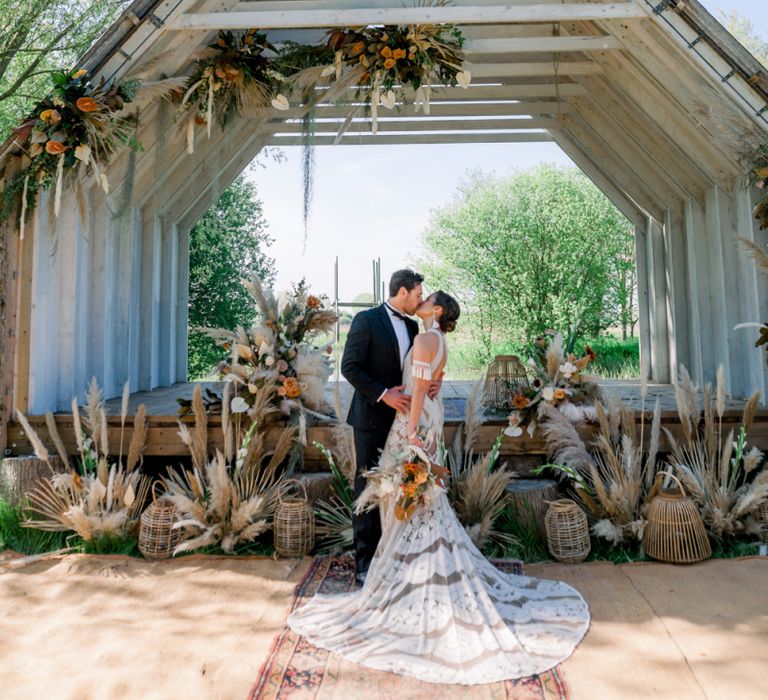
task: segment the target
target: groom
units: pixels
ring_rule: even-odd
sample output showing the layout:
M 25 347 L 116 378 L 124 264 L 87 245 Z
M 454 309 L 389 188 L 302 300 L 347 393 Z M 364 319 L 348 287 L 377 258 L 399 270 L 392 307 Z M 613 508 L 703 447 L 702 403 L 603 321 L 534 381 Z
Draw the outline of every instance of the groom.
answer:
M 410 396 L 403 393 L 402 376 L 403 362 L 418 332 L 418 324 L 407 316 L 413 315 L 422 303 L 422 286 L 423 276 L 409 269 L 395 271 L 390 280 L 388 300 L 380 306 L 362 311 L 355 316 L 347 338 L 341 365 L 341 372 L 355 390 L 346 422 L 353 427 L 356 456 L 356 471 L 354 487 L 355 499 L 361 494 L 367 483 L 363 473 L 376 465 L 397 412 L 407 412 L 410 407 Z M 381 536 L 381 525 L 378 508 L 358 515 L 353 514 L 353 529 L 356 564 L 356 581 L 362 585 Z

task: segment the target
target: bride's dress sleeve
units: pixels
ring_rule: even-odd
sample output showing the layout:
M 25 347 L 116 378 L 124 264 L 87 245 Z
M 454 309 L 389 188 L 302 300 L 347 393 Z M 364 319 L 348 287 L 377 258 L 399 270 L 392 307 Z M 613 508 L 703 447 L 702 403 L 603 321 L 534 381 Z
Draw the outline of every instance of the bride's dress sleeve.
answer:
M 412 363 L 412 374 L 413 378 L 431 381 L 432 377 L 432 371 L 430 363 L 414 360 Z

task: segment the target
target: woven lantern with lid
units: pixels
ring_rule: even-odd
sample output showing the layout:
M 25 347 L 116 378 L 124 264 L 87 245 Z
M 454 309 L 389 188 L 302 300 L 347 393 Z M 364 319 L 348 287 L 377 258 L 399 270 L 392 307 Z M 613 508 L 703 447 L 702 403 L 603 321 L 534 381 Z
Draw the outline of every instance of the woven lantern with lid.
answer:
M 501 410 L 512 410 L 512 398 L 519 386 L 527 387 L 529 382 L 526 370 L 517 355 L 496 355 L 486 374 L 483 391 L 483 402 L 486 406 Z
M 585 560 L 591 549 L 588 524 L 586 516 L 579 506 L 571 499 L 559 499 L 550 503 L 545 518 L 545 526 L 548 548 L 553 557 L 558 561 L 565 563 L 579 563 Z
M 141 516 L 140 522 L 138 547 L 143 556 L 148 559 L 166 559 L 171 557 L 175 548 L 179 543 L 181 532 L 173 527 L 178 520 L 179 512 L 175 505 L 163 496 L 157 497 L 157 485 L 163 485 L 162 481 L 156 481 L 152 486 L 153 501 L 144 511 Z
M 276 552 L 282 557 L 293 558 L 303 557 L 314 547 L 315 529 L 315 519 L 313 511 L 308 502 L 306 489 L 303 483 L 294 479 L 283 481 L 278 490 L 278 503 L 274 517 L 274 544 Z M 287 490 L 292 487 L 298 487 L 303 492 L 303 496 L 298 494 L 290 495 Z
M 660 493 L 650 504 L 647 517 L 647 522 L 643 534 L 643 545 L 645 553 L 651 558 L 668 563 L 693 563 L 709 558 L 711 554 L 711 546 L 698 509 L 691 499 L 687 498 L 681 482 L 674 474 L 659 471 L 659 475 L 666 475 L 677 481 L 677 487 L 664 489 Z

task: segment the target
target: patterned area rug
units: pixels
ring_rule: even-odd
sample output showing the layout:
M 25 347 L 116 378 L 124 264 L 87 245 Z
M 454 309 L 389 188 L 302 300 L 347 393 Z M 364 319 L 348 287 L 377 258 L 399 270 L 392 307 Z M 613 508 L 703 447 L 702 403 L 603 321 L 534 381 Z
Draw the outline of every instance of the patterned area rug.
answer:
M 429 700 L 455 698 L 466 700 L 568 700 L 569 695 L 562 671 L 559 667 L 540 675 L 517 680 L 480 686 L 441 685 L 423 682 L 394 674 L 370 669 L 344 660 L 336 655 L 311 645 L 284 625 L 274 644 L 269 657 L 262 667 L 258 679 L 249 694 L 249 700 L 362 700 Z M 349 592 L 354 586 L 354 562 L 350 556 L 316 557 L 297 589 L 291 609 L 298 607 L 318 591 L 325 593 Z M 493 561 L 499 569 L 509 573 L 522 574 L 522 563 L 515 561 Z

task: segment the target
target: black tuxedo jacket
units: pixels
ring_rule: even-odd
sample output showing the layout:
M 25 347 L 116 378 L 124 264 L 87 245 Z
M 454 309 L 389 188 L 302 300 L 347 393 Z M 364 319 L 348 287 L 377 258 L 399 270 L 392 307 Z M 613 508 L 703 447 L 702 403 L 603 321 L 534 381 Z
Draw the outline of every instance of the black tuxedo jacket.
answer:
M 385 390 L 401 384 L 402 372 L 397 337 L 386 307 L 382 305 L 360 312 L 355 316 L 347 338 L 341 364 L 341 372 L 355 389 L 346 423 L 357 429 L 375 432 L 385 432 L 389 430 L 397 412 L 378 399 Z M 418 332 L 418 324 L 409 318 L 405 321 L 411 343 Z

